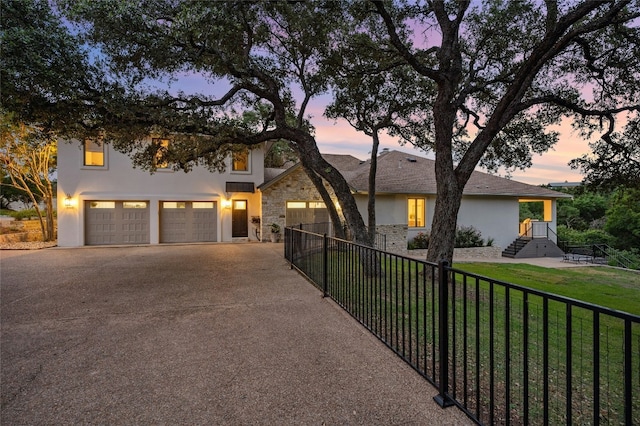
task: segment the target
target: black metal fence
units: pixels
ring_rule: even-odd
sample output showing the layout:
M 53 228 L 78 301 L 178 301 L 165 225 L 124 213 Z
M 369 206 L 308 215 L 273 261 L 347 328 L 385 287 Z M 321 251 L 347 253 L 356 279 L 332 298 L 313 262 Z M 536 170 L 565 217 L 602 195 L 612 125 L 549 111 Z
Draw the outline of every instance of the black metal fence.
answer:
M 330 222 L 324 222 L 320 223 L 301 224 L 294 226 L 297 229 L 307 231 L 318 234 L 325 234 L 332 237 L 334 236 L 333 224 Z M 386 249 L 386 235 L 376 232 L 375 236 L 374 247 L 377 249 L 385 251 Z M 346 230 L 348 240 L 352 240 L 352 235 L 349 234 L 349 230 L 347 228 Z
M 332 298 L 438 389 L 437 401 L 443 406 L 456 405 L 480 424 L 640 424 L 640 317 L 472 274 L 442 264 L 432 264 L 298 229 L 286 228 L 285 233 L 285 258 L 327 296 Z

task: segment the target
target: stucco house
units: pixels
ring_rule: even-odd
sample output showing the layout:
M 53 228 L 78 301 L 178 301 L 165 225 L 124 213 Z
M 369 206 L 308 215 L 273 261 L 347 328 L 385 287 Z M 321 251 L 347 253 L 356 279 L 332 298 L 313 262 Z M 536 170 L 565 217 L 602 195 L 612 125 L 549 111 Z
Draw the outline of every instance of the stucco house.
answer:
M 526 234 L 556 243 L 556 200 L 568 195 L 551 190 L 475 171 L 465 187 L 458 219 L 458 226 L 473 226 L 481 232 L 484 239 L 492 238 L 496 246 L 506 248 L 516 241 L 520 235 Z M 436 197 L 435 162 L 426 158 L 398 151 L 384 150 L 378 157 L 376 180 L 376 219 L 378 232 L 387 236 L 387 249 L 394 251 L 402 251 L 406 248 L 407 242 L 420 232 L 429 232 L 433 217 Z M 274 222 L 289 226 L 301 223 L 327 222 L 329 218 L 319 194 L 298 163 L 286 170 L 265 170 L 266 181 L 258 187 L 262 194 L 262 216 L 264 224 Z M 369 161 L 362 161 L 350 155 L 322 155 L 326 160 L 342 173 L 351 187 L 361 214 L 366 217 L 368 185 Z M 544 221 L 521 224 L 519 220 L 519 206 L 520 202 L 542 202 L 544 206 Z M 537 253 L 530 253 L 534 258 Z
M 190 172 L 174 171 L 160 163 L 155 173 L 133 168 L 130 157 L 113 149 L 110 145 L 91 140 L 75 141 L 58 143 L 58 245 L 64 247 L 88 245 L 268 241 L 272 222 L 281 226 L 329 222 L 329 215 L 316 189 L 298 163 L 284 170 L 264 168 L 265 146 L 236 154 L 229 158 L 225 173 L 211 172 L 203 167 L 196 167 Z M 496 246 L 506 247 L 527 231 L 555 242 L 556 216 L 556 199 L 567 195 L 557 192 L 475 171 L 465 188 L 458 220 L 459 225 L 470 225 L 481 231 L 483 238 L 492 238 Z M 379 156 L 376 183 L 376 215 L 378 232 L 387 236 L 387 250 L 404 251 L 408 241 L 419 232 L 428 232 L 433 218 L 436 190 L 433 160 L 397 151 L 384 150 Z M 362 214 L 366 217 L 369 163 L 348 155 L 325 154 L 325 158 L 346 177 Z M 525 228 L 519 222 L 519 202 L 541 201 L 544 205 L 544 221 L 533 223 L 534 228 Z M 171 140 L 149 138 L 148 143 L 170 144 Z
M 93 140 L 58 142 L 58 184 L 57 188 L 58 234 L 58 245 L 62 247 L 113 244 L 156 244 L 161 243 L 249 241 L 259 239 L 250 224 L 252 217 L 261 217 L 261 195 L 255 188 L 264 181 L 264 148 L 260 147 L 229 157 L 227 171 L 223 173 L 213 173 L 202 167 L 196 167 L 190 172 L 174 171 L 160 164 L 154 174 L 134 168 L 128 156 L 114 150 L 110 145 Z M 149 139 L 149 143 L 171 144 L 169 139 Z

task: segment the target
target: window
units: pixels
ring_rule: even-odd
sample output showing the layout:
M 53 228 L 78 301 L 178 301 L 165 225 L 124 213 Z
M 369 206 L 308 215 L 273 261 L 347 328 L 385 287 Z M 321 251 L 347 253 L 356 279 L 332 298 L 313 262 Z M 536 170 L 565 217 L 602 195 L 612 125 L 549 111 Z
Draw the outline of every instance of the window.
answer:
M 249 172 L 249 151 L 246 147 L 241 151 L 233 153 L 232 162 L 232 171 L 237 172 Z
M 247 208 L 247 201 L 245 200 L 234 200 L 233 203 L 233 209 L 236 210 L 246 210 Z
M 426 202 L 424 198 L 408 198 L 408 227 L 425 227 L 425 206 Z
M 84 166 L 99 167 L 105 167 L 105 145 L 101 138 L 99 139 L 86 139 L 83 146 L 84 150 Z
M 305 202 L 287 202 L 287 208 L 290 209 L 304 209 L 307 207 L 307 203 Z
M 193 202 L 192 204 L 192 208 L 195 209 L 213 209 L 214 207 L 214 203 L 212 202 Z
M 163 208 L 166 209 L 185 209 L 186 207 L 186 202 L 163 202 Z
M 165 169 L 169 167 L 168 161 L 162 159 L 163 157 L 168 151 L 170 141 L 167 139 L 153 138 L 152 141 L 153 144 L 158 146 L 157 152 L 156 152 L 154 161 L 156 168 L 161 169 Z
M 123 202 L 123 208 L 128 209 L 143 209 L 147 208 L 147 203 L 143 201 L 127 201 Z
M 114 209 L 115 207 L 115 201 L 93 201 L 91 202 L 90 203 L 90 208 L 95 209 Z

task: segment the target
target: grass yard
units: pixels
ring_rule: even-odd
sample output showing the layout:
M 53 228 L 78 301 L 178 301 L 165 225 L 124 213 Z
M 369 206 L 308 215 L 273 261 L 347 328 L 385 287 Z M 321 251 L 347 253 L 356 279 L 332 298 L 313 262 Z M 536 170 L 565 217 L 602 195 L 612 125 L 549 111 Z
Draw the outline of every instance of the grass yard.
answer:
M 493 279 L 521 285 L 543 291 L 568 297 L 640 316 L 640 273 L 604 267 L 546 268 L 532 265 L 515 263 L 479 263 L 457 263 L 453 266 L 457 269 L 485 276 Z
M 450 391 L 454 398 L 483 423 L 504 423 L 508 417 L 513 424 L 542 424 L 545 418 L 552 424 L 565 424 L 568 411 L 574 424 L 592 424 L 596 409 L 601 423 L 620 424 L 624 410 L 624 321 L 602 312 L 595 322 L 593 311 L 504 286 L 494 281 L 507 282 L 640 316 L 640 274 L 606 267 L 545 268 L 526 264 L 482 263 L 456 263 L 453 269 L 478 275 L 487 279 L 455 273 L 451 282 L 449 351 L 450 367 Z M 439 369 L 438 302 L 437 277 L 425 263 L 392 255 L 370 256 L 365 250 L 330 249 L 325 260 L 319 250 L 309 250 L 296 263 L 319 288 L 326 276 L 329 295 L 409 363 L 426 377 L 436 381 Z M 633 369 L 633 424 L 640 424 L 640 374 Z M 632 365 L 640 365 L 640 323 L 633 323 L 631 334 Z M 364 270 L 376 270 L 373 275 Z

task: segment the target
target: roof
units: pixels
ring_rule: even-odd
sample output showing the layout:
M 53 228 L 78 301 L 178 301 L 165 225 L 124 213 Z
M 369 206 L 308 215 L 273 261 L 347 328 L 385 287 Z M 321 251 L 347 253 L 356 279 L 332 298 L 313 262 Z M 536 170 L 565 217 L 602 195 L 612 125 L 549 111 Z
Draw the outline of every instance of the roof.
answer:
M 394 193 L 436 195 L 435 161 L 430 159 L 393 150 L 380 153 L 377 160 L 376 187 L 376 193 Z M 552 198 L 566 198 L 570 195 L 538 186 L 531 185 L 477 171 L 474 171 L 464 188 L 463 195 L 472 196 L 506 196 Z M 322 154 L 324 159 L 340 171 L 355 192 L 368 193 L 368 177 L 371 160 L 363 161 L 349 155 Z M 262 187 L 278 180 L 291 172 L 301 165 L 297 164 L 259 187 Z M 265 180 L 267 174 L 265 170 Z

